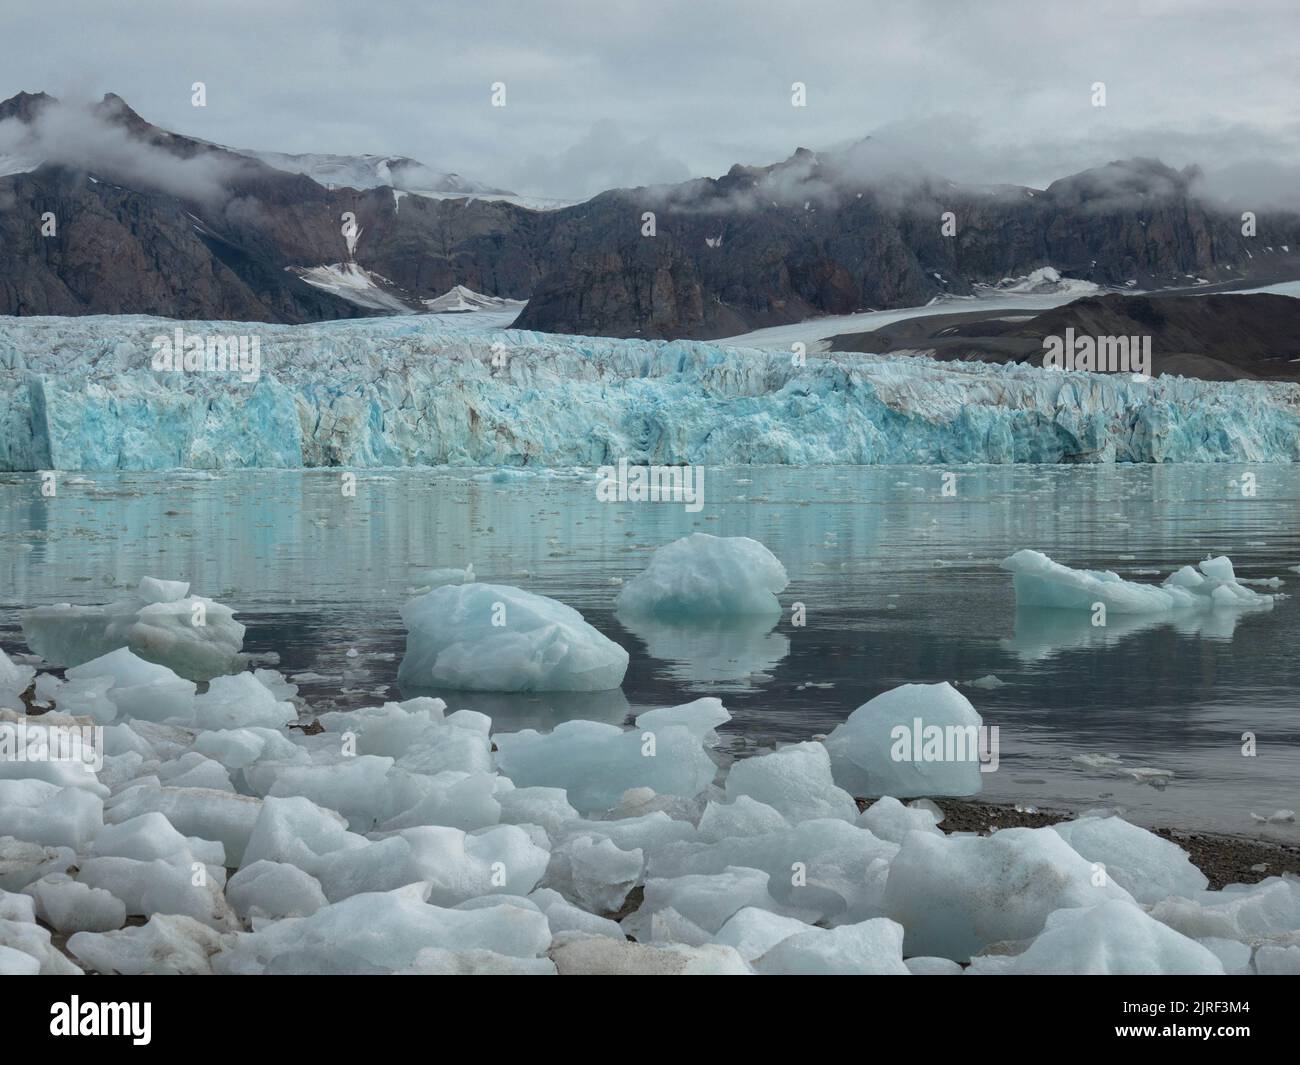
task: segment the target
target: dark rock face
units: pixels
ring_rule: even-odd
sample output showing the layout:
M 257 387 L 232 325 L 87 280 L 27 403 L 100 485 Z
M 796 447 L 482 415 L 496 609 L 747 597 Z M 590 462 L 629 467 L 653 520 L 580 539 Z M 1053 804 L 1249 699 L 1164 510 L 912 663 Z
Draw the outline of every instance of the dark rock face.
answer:
M 1103 284 L 1158 288 L 1192 281 L 1300 278 L 1300 217 L 1261 216 L 1258 237 L 1242 237 L 1239 216 L 1203 205 L 1194 195 L 1194 175 L 1138 159 L 1073 176 L 1044 189 L 961 188 L 933 178 L 862 176 L 843 158 L 799 150 L 787 161 L 765 168 L 736 166 L 725 176 L 659 188 L 612 191 L 559 211 L 537 212 L 507 202 L 396 195 L 389 189 L 331 189 L 235 152 L 156 128 L 110 94 L 90 114 L 121 132 L 126 148 L 112 158 L 54 162 L 0 180 L 0 314 L 148 313 L 169 316 L 296 322 L 376 313 L 305 283 L 293 271 L 332 263 L 354 263 L 412 311 L 459 283 L 482 293 L 529 300 L 517 323 L 523 329 L 622 336 L 716 338 L 814 316 L 919 304 L 1046 266 Z M 215 187 L 159 181 L 149 167 L 129 165 L 141 153 L 183 161 Z M 34 126 L 56 102 L 42 94 L 22 94 L 0 104 L 0 116 Z M 359 234 L 351 253 L 341 230 L 344 212 L 355 214 Z M 58 236 L 40 235 L 41 216 L 49 210 L 58 218 Z M 943 213 L 955 215 L 955 235 L 941 233 Z M 643 236 L 645 212 L 654 212 L 655 236 Z
M 833 338 L 832 350 L 885 353 L 898 351 L 925 352 L 942 361 L 1043 362 L 1045 337 L 1065 338 L 1069 329 L 1075 337 L 1151 338 L 1152 375 L 1173 374 L 1207 380 L 1251 379 L 1300 381 L 1300 299 L 1272 294 L 1167 294 L 1150 296 L 1105 295 L 1084 297 L 1039 314 L 1003 309 L 926 316 L 896 322 L 869 333 L 847 334 Z
M 1191 193 L 1192 176 L 1142 159 L 1077 175 L 1045 190 L 938 188 L 932 181 L 915 184 L 904 192 L 836 185 L 828 202 L 788 197 L 750 196 L 739 210 L 727 190 L 728 179 L 695 183 L 692 197 L 672 199 L 656 212 L 657 237 L 640 237 L 640 212 L 656 206 L 653 191 L 611 193 L 573 209 L 574 252 L 538 283 L 518 325 L 561 332 L 598 332 L 615 335 L 717 337 L 819 315 L 922 304 L 939 295 L 970 293 L 974 283 L 994 284 L 1050 264 L 1066 275 L 1114 287 L 1130 283 L 1145 289 L 1256 277 L 1270 279 L 1300 277 L 1300 217 L 1262 218 L 1259 237 L 1243 237 L 1239 217 L 1204 205 Z M 943 212 L 955 215 L 956 233 L 949 238 L 940 231 Z M 814 169 L 803 185 L 824 188 Z

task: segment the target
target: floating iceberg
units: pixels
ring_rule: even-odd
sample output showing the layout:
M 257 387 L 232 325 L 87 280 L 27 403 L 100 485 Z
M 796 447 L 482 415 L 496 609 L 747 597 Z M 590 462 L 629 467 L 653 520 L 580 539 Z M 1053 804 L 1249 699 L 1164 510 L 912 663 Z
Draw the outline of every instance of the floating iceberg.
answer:
M 781 608 L 776 595 L 789 584 L 785 568 L 764 545 L 747 537 L 717 537 L 703 533 L 695 533 L 655 550 L 647 568 L 624 587 L 616 600 L 619 613 L 678 620 L 740 616 L 779 616 Z
M 1200 381 L 1167 376 L 1137 382 L 1124 375 L 1055 372 L 1023 364 L 950 363 L 897 355 L 814 353 L 797 367 L 786 352 L 730 347 L 715 343 L 559 336 L 525 331 L 473 332 L 452 316 L 391 317 L 290 326 L 256 324 L 264 369 L 255 383 L 216 373 L 174 374 L 150 369 L 152 337 L 175 329 L 174 321 L 139 316 L 8 318 L 0 326 L 0 470 L 61 470 L 438 465 L 596 467 L 624 458 L 637 464 L 814 464 L 1086 462 L 1290 462 L 1300 460 L 1300 389 L 1294 383 Z M 192 334 L 248 335 L 250 323 L 192 322 L 184 326 Z
M 576 610 L 552 599 L 505 585 L 471 583 L 444 585 L 403 605 L 401 613 L 408 630 L 407 648 L 397 679 L 405 687 L 436 687 L 475 691 L 598 691 L 617 688 L 622 682 L 629 660 L 627 652 L 589 625 Z
M 1144 614 L 1186 610 L 1271 608 L 1273 596 L 1255 592 L 1237 581 L 1230 558 L 1223 556 L 1203 561 L 1195 569 L 1187 565 L 1170 575 L 1160 586 L 1129 581 L 1110 571 L 1075 570 L 1056 562 L 1040 552 L 1023 549 L 1002 561 L 1001 566 L 1014 574 L 1014 587 L 1018 606 L 1080 610 L 1095 610 L 1101 603 L 1110 614 Z
M 240 655 L 245 627 L 234 620 L 234 610 L 210 599 L 189 595 L 189 584 L 144 577 L 133 597 L 102 606 L 76 606 L 67 604 L 39 607 L 26 611 L 22 619 L 24 636 L 31 648 L 53 665 L 77 666 L 123 647 L 146 661 L 164 665 L 190 680 L 202 681 L 241 669 L 244 663 Z

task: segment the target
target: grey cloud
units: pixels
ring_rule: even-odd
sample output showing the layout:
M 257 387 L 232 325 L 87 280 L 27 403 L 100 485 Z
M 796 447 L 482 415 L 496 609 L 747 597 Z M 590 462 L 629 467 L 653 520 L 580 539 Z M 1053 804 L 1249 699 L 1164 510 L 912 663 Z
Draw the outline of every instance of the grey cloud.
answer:
M 200 154 L 186 159 L 135 137 L 124 128 L 84 106 L 58 102 L 43 109 L 30 127 L 14 118 L 0 123 L 0 153 L 81 169 L 105 179 L 198 201 L 216 202 L 226 197 L 226 189 L 242 168 L 237 162 L 219 155 Z
M 1174 168 L 1200 163 L 1216 196 L 1283 197 L 1287 170 L 1300 165 L 1300 147 L 1289 112 L 1300 91 L 1294 0 L 1144 0 L 1095 0 L 1086 4 L 1019 0 L 963 5 L 940 0 L 865 5 L 859 0 L 581 0 L 545 5 L 522 0 L 479 0 L 472 6 L 412 0 L 378 0 L 362 13 L 351 0 L 229 0 L 219 5 L 176 5 L 173 0 L 138 0 L 106 10 L 101 0 L 51 0 L 38 6 L 8 4 L 0 15 L 0 96 L 25 88 L 64 92 L 63 71 L 101 92 L 115 90 L 151 122 L 210 141 L 277 150 L 401 155 L 522 193 L 578 196 L 605 185 L 634 185 L 723 173 L 735 162 L 765 164 L 787 157 L 797 144 L 818 149 L 871 136 L 924 169 L 966 183 L 1044 185 L 1066 174 L 1132 155 L 1159 157 Z M 507 108 L 491 109 L 488 86 L 499 79 L 510 87 Z M 207 81 L 209 107 L 189 107 L 189 85 Z M 808 107 L 791 107 L 789 86 L 796 79 L 808 84 Z M 1095 80 L 1107 83 L 1107 107 L 1092 108 L 1089 89 Z

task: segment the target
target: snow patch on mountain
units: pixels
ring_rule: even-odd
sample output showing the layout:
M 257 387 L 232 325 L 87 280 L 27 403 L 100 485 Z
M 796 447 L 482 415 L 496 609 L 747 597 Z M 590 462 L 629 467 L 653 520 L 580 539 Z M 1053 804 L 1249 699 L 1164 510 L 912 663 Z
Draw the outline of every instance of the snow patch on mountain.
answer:
M 1054 268 L 1049 266 L 1037 269 L 1028 274 L 1013 278 L 1007 276 L 994 285 L 974 284 L 975 290 L 1000 294 L 1029 294 L 1034 295 L 1063 294 L 1072 299 L 1094 294 L 1101 291 L 1101 286 L 1089 281 L 1064 277 Z
M 457 285 L 441 296 L 422 301 L 429 311 L 435 313 L 464 313 L 486 311 L 505 311 L 513 308 L 516 313 L 525 305 L 526 301 L 514 300 L 481 294 L 461 285 Z
M 352 262 L 321 265 L 309 268 L 295 267 L 286 268 L 312 286 L 344 299 L 360 307 L 403 314 L 409 313 L 412 309 L 406 302 L 388 290 L 392 283 L 382 276 L 367 270 Z

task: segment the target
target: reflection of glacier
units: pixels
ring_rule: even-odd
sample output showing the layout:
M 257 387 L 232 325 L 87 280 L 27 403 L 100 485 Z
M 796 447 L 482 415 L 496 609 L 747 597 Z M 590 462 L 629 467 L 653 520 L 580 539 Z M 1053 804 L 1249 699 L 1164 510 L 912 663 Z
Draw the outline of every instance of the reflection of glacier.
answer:
M 262 354 L 261 378 L 244 384 L 234 374 L 151 371 L 151 338 L 171 331 L 176 323 L 139 316 L 11 319 L 0 325 L 0 470 L 455 465 L 600 465 L 621 457 L 655 463 L 859 464 L 918 463 L 1295 461 L 1300 458 L 1300 387 L 1290 384 L 1251 382 L 1210 383 L 1168 377 L 1140 383 L 1125 375 L 1056 373 L 1034 368 L 845 353 L 818 355 L 795 367 L 788 353 L 729 348 L 707 342 L 667 342 L 560 336 L 518 331 L 483 333 L 417 316 L 291 326 L 186 322 L 189 335 L 234 336 L 256 333 Z
M 778 618 L 757 616 L 695 620 L 689 623 L 674 623 L 642 617 L 626 617 L 620 614 L 619 621 L 633 634 L 644 642 L 649 656 L 666 664 L 666 674 L 677 680 L 723 692 L 749 690 L 756 681 L 764 679 L 789 652 L 789 640 L 784 634 L 774 631 Z
M 1065 651 L 1111 647 L 1134 634 L 1168 625 L 1181 635 L 1224 641 L 1231 640 L 1243 614 L 1234 610 L 1215 610 L 1203 612 L 1174 612 L 1159 614 L 1108 614 L 1105 626 L 1093 626 L 1090 613 L 1047 608 L 1024 607 L 1015 610 L 1014 637 L 1001 644 L 1025 662 L 1041 661 Z

